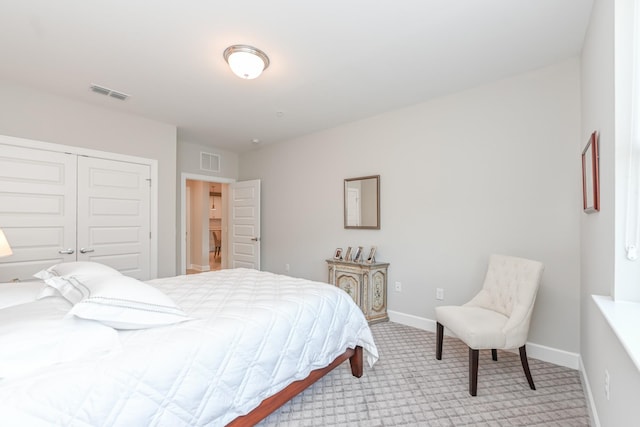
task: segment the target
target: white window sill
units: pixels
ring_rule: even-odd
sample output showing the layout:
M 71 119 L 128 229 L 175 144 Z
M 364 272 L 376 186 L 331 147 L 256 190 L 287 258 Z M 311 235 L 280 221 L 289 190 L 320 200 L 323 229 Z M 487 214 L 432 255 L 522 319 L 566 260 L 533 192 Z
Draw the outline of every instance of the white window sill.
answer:
M 640 372 L 640 303 L 620 301 L 615 301 L 610 297 L 606 296 L 592 295 L 593 299 L 600 310 L 634 363 Z

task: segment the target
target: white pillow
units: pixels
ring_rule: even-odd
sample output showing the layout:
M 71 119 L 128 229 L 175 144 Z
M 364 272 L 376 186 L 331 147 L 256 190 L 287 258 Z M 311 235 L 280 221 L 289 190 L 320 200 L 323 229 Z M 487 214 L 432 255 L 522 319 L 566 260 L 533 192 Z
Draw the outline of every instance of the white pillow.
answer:
M 100 263 L 87 261 L 76 261 L 74 262 L 64 262 L 55 265 L 34 275 L 36 277 L 44 279 L 51 277 L 65 277 L 75 275 L 92 276 L 108 274 L 115 275 L 122 275 L 119 271 L 106 265 Z M 41 275 L 47 276 L 49 277 L 41 277 Z
M 51 297 L 7 308 L 0 310 L 0 378 L 9 378 L 24 375 L 36 370 L 60 363 L 94 359 L 121 350 L 117 331 L 98 322 L 77 319 L 66 315 L 70 307 L 70 303 L 61 297 Z
M 0 283 L 0 309 L 34 301 L 38 299 L 47 287 L 43 281 L 29 281 L 27 282 L 20 282 Z M 49 293 L 54 290 L 49 287 Z
M 54 288 L 67 299 L 74 304 L 86 297 L 88 291 L 77 283 L 68 280 L 73 277 L 78 278 L 87 278 L 106 275 L 113 276 L 121 276 L 120 272 L 106 265 L 94 262 L 79 261 L 75 262 L 70 262 L 60 263 L 39 272 L 33 276 L 44 280 L 50 286 Z
M 106 276 L 86 278 L 71 277 L 68 279 L 76 289 L 81 290 L 84 296 L 81 301 L 77 302 L 69 313 L 81 318 L 95 320 L 117 329 L 141 329 L 177 323 L 191 319 L 165 294 L 149 285 L 127 276 Z

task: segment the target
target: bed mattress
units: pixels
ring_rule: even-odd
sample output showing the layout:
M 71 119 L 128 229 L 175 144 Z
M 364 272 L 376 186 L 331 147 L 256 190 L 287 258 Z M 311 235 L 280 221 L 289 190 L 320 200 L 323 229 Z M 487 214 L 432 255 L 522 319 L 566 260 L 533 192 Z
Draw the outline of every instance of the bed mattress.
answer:
M 257 407 L 262 400 L 278 392 L 294 381 L 305 378 L 312 370 L 325 367 L 348 348 L 362 345 L 368 365 L 374 365 L 378 355 L 369 327 L 361 311 L 347 294 L 335 287 L 327 284 L 247 269 L 231 269 L 222 271 L 159 279 L 147 282 L 173 299 L 193 320 L 170 326 L 131 331 L 118 331 L 121 349 L 98 359 L 55 364 L 25 376 L 0 381 L 0 425 L 39 426 L 64 425 L 77 426 L 221 426 Z

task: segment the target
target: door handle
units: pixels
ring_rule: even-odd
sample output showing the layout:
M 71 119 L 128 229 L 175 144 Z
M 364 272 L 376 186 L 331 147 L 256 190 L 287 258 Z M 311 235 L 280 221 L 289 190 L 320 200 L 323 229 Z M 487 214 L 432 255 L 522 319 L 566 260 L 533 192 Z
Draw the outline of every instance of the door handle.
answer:
M 251 238 L 251 240 L 257 242 L 259 241 L 259 237 L 255 237 Z
M 87 253 L 94 252 L 94 249 L 90 248 L 81 248 L 80 251 L 80 253 Z
M 68 248 L 70 249 L 63 250 L 59 250 L 58 254 L 73 254 L 75 252 L 74 249 Z

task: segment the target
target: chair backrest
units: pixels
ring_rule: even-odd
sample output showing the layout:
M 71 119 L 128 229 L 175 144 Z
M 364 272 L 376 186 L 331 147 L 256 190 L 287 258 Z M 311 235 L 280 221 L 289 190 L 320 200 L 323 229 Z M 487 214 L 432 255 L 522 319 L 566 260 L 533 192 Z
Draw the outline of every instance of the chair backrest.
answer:
M 544 267 L 541 262 L 520 258 L 495 254 L 490 257 L 489 264 L 481 292 L 468 303 L 471 305 L 480 306 L 503 314 L 510 318 L 513 311 L 518 306 L 526 311 L 530 311 L 535 301 Z

